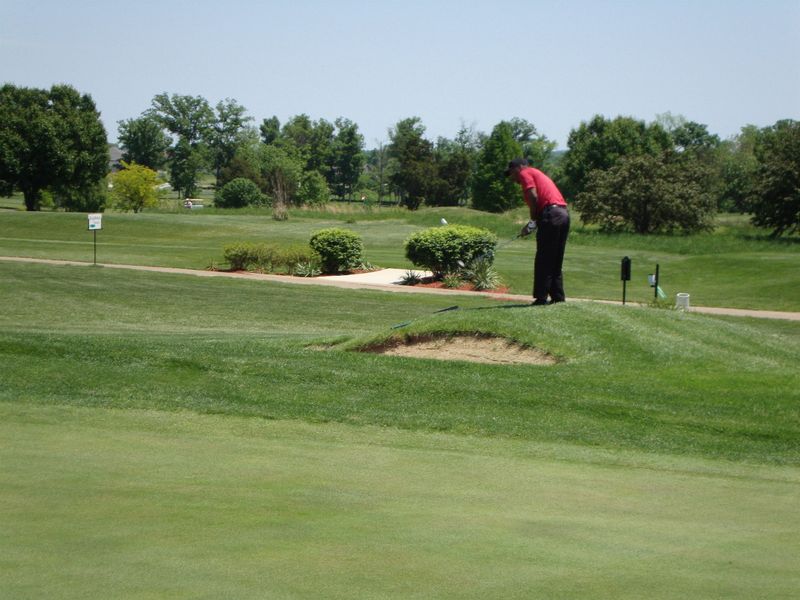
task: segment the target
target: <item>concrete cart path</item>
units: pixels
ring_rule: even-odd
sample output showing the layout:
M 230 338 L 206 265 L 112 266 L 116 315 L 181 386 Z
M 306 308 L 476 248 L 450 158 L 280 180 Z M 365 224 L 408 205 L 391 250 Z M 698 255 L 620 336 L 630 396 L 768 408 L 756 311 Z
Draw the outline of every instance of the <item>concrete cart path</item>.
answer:
M 203 270 L 103 263 L 97 263 L 98 267 L 179 274 L 203 277 L 219 277 L 250 280 L 278 282 L 301 285 L 326 285 L 341 288 L 379 290 L 396 293 L 423 293 L 453 296 L 482 296 L 502 301 L 531 302 L 532 296 L 491 292 L 478 292 L 426 287 L 404 286 L 399 283 L 408 271 L 404 269 L 383 269 L 367 273 L 350 275 L 328 276 L 309 278 L 281 275 Z M 800 312 L 771 311 L 714 307 L 691 306 L 689 312 L 709 314 L 800 321 Z M 0 256 L 0 261 L 79 266 L 93 266 L 92 262 L 87 262 Z M 576 299 L 569 299 L 575 301 L 621 304 L 615 301 Z M 423 271 L 415 271 L 423 276 L 431 274 Z

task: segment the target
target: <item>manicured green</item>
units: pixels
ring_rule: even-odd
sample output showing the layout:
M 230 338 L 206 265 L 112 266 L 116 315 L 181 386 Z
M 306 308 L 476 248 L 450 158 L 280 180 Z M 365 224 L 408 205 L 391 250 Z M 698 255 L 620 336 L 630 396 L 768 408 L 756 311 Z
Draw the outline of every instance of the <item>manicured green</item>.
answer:
M 336 598 L 791 598 L 800 586 L 798 507 L 800 503 L 800 322 L 712 317 L 669 310 L 579 302 L 541 308 L 476 297 L 393 293 L 76 266 L 0 262 L 0 595 L 15 598 L 135 597 Z M 99 261 L 199 267 L 230 241 L 296 242 L 322 226 L 354 227 L 364 238 L 368 259 L 387 265 L 396 241 L 440 218 L 436 212 L 415 213 L 406 220 L 389 208 L 392 219 L 301 213 L 280 224 L 261 214 L 106 214 Z M 496 334 L 545 350 L 560 360 L 554 366 L 486 365 L 382 356 L 356 350 L 389 338 L 434 333 Z M 84 215 L 1 212 L 0 252 L 86 260 L 91 249 Z M 724 270 L 726 245 L 797 257 L 795 247 L 721 233 L 682 249 L 676 237 L 670 254 L 696 260 L 716 254 Z M 599 266 L 618 250 L 612 239 L 577 230 L 574 255 L 593 256 L 583 267 Z M 629 255 L 664 256 L 670 238 L 617 238 L 630 241 Z M 772 283 L 777 298 L 793 298 L 793 278 Z M 446 215 L 486 223 L 495 218 L 455 209 Z M 502 215 L 494 225 L 514 232 L 513 217 Z M 509 265 L 531 248 L 510 246 Z M 434 313 L 457 302 L 459 310 Z
M 405 257 L 403 244 L 415 231 L 438 225 L 442 217 L 450 223 L 484 227 L 497 234 L 500 246 L 494 264 L 512 292 L 527 294 L 531 288 L 534 246 L 531 237 L 506 245 L 527 220 L 522 210 L 498 216 L 460 208 L 423 209 L 415 212 L 391 207 L 371 208 L 347 204 L 324 211 L 294 211 L 288 221 L 278 222 L 262 210 L 225 211 L 207 208 L 192 211 L 133 214 L 108 213 L 98 237 L 98 262 L 172 266 L 203 269 L 210 266 L 224 268 L 223 247 L 240 242 L 306 244 L 314 231 L 329 227 L 343 227 L 356 233 L 364 240 L 364 259 L 381 267 L 410 268 L 414 267 Z M 576 216 L 565 259 L 565 284 L 568 297 L 619 300 L 623 293 L 618 271 L 623 255 L 633 259 L 633 279 L 628 286 L 628 300 L 645 303 L 654 297 L 646 277 L 660 264 L 661 286 L 672 300 L 677 292 L 690 292 L 693 305 L 799 311 L 800 305 L 800 246 L 796 237 L 771 241 L 765 232 L 746 225 L 746 217 L 721 216 L 715 232 L 690 236 L 605 234 L 581 225 Z M 47 213 L 32 214 L 18 211 L 0 211 L 0 255 L 92 261 L 92 240 L 83 214 Z
M 143 411 L 29 406 L 0 403 L 0 436 L 14 443 L 0 444 L 1 570 L 2 596 L 18 600 L 48 598 L 511 598 L 791 598 L 798 588 L 800 470 L 578 449 L 564 446 L 361 427 Z
M 0 359 L 6 373 L 0 401 L 198 411 L 274 418 L 359 423 L 701 456 L 781 464 L 800 464 L 800 376 L 795 365 L 800 352 L 800 323 L 787 321 L 781 333 L 763 332 L 760 321 L 729 321 L 696 314 L 580 302 L 544 308 L 510 305 L 481 298 L 459 298 L 460 311 L 431 315 L 454 301 L 449 298 L 199 278 L 86 267 L 55 267 L 1 263 Z M 496 333 L 541 349 L 563 360 L 554 367 L 481 365 L 395 358 L 334 349 L 322 351 L 308 345 L 336 341 L 349 348 L 386 336 L 435 331 Z M 412 325 L 395 330 L 391 326 L 414 319 Z

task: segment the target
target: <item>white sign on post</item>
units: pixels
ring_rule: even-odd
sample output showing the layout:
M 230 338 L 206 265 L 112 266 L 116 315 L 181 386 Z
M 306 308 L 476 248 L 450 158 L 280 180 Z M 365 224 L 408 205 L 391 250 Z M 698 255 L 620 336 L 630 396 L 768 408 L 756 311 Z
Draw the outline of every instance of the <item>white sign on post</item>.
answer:
M 90 231 L 95 230 L 102 230 L 102 213 L 89 213 L 88 216 L 88 228 Z

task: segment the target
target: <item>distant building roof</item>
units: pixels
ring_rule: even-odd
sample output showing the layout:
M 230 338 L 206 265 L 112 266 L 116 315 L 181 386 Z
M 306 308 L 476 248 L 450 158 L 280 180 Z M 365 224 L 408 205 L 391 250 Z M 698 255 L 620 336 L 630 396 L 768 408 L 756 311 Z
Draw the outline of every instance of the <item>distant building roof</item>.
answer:
M 113 144 L 109 144 L 109 148 L 108 146 L 110 161 L 112 162 L 116 162 L 122 159 L 123 152 L 117 145 Z

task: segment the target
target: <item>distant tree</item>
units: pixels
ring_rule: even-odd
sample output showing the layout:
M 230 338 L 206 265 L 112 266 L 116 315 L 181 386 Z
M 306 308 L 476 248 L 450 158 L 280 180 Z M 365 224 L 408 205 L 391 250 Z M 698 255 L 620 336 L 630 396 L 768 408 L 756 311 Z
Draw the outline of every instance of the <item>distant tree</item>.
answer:
M 659 155 L 635 154 L 619 158 L 614 165 L 606 169 L 595 169 L 589 173 L 582 192 L 575 197 L 575 205 L 585 223 L 598 223 L 603 231 L 632 231 L 642 234 L 677 231 L 688 233 L 711 228 L 715 207 L 714 198 L 705 185 L 707 172 L 699 162 L 682 160 L 673 153 L 665 152 Z
M 365 157 L 363 153 L 364 139 L 358 130 L 358 125 L 348 119 L 339 117 L 335 120 L 336 133 L 332 143 L 333 175 L 334 192 L 341 198 L 346 196 L 351 197 L 363 169 Z
M 207 159 L 205 155 L 206 148 L 201 146 L 193 146 L 181 138 L 170 152 L 170 182 L 173 188 L 183 197 L 188 198 L 196 195 L 200 173 L 204 170 L 207 164 Z
M 568 150 L 562 160 L 563 178 L 558 182 L 563 192 L 569 196 L 574 196 L 584 190 L 589 176 L 593 170 L 606 170 L 614 166 L 621 158 L 644 155 L 656 156 L 673 147 L 673 140 L 667 131 L 657 123 L 649 124 L 629 117 L 618 117 L 612 120 L 598 115 L 586 123 L 571 131 L 568 140 Z
M 261 138 L 263 143 L 269 145 L 275 143 L 279 137 L 281 128 L 279 119 L 275 116 L 263 120 L 259 128 Z
M 207 134 L 208 145 L 211 153 L 214 172 L 219 184 L 220 173 L 223 167 L 231 161 L 236 152 L 237 147 L 244 141 L 248 122 L 252 121 L 252 117 L 246 115 L 246 109 L 234 100 L 226 99 L 217 103 L 213 120 Z
M 144 208 L 157 206 L 159 201 L 158 185 L 161 181 L 156 172 L 146 166 L 133 163 L 122 162 L 123 169 L 112 176 L 113 187 L 111 191 L 112 206 L 124 211 L 132 210 L 136 214 Z
M 334 185 L 333 166 L 335 161 L 334 152 L 334 139 L 335 125 L 323 119 L 314 122 L 307 114 L 300 114 L 292 117 L 281 127 L 278 135 L 274 137 L 272 128 L 277 124 L 277 118 L 272 122 L 262 124 L 262 140 L 272 139 L 270 143 L 283 148 L 286 153 L 295 157 L 302 163 L 304 171 L 317 171 L 325 176 L 330 185 Z
M 0 88 L 0 191 L 8 195 L 17 189 L 23 193 L 26 209 L 31 211 L 40 210 L 44 191 L 52 192 L 59 205 L 69 210 L 101 209 L 103 196 L 98 191 L 100 183 L 108 171 L 108 150 L 106 133 L 91 96 L 79 93 L 69 85 L 53 85 L 50 90 L 18 87 L 8 83 Z
M 259 139 L 258 134 L 253 130 L 248 130 L 244 133 L 242 141 L 237 147 L 234 155 L 228 163 L 221 168 L 219 177 L 217 181 L 217 187 L 221 187 L 236 178 L 245 178 L 254 182 L 262 192 L 267 193 L 267 184 L 262 174 L 261 163 L 261 149 L 264 145 Z
M 334 183 L 334 169 L 336 162 L 336 146 L 335 133 L 338 126 L 323 119 L 320 119 L 312 124 L 311 137 L 309 142 L 308 153 L 309 155 L 306 161 L 305 169 L 310 172 L 315 171 L 323 175 L 331 187 Z
M 472 196 L 473 207 L 477 209 L 492 212 L 503 212 L 521 204 L 522 202 L 519 186 L 503 175 L 510 160 L 522 156 L 522 146 L 514 139 L 514 130 L 510 123 L 505 120 L 496 125 L 485 142 L 477 160 L 477 165 L 473 179 Z
M 462 121 L 461 125 L 453 141 L 456 146 L 459 150 L 459 154 L 465 158 L 468 166 L 468 172 L 464 183 L 466 187 L 462 191 L 458 204 L 467 205 L 470 199 L 473 186 L 474 175 L 477 168 L 478 157 L 481 149 L 488 136 L 484 133 L 477 131 L 474 124 L 468 125 Z
M 118 123 L 118 140 L 123 153 L 122 159 L 126 162 L 133 163 L 157 170 L 163 167 L 167 158 L 167 152 L 171 144 L 171 139 L 164 131 L 160 123 L 151 115 L 144 115 L 138 118 L 120 121 Z
M 752 221 L 756 226 L 773 228 L 772 235 L 776 237 L 786 233 L 790 234 L 800 232 L 800 121 L 782 120 L 770 127 L 763 129 L 755 147 L 755 156 L 757 163 L 750 195 L 750 207 L 753 214 Z
M 214 120 L 214 114 L 207 100 L 200 96 L 191 97 L 191 96 L 163 93 L 155 96 L 152 101 L 151 109 L 145 113 L 154 118 L 168 131 L 181 140 L 191 145 L 196 145 L 206 138 Z
M 365 159 L 365 168 L 360 180 L 365 188 L 374 191 L 377 196 L 378 202 L 382 202 L 387 191 L 388 181 L 388 164 L 389 160 L 388 153 L 388 146 L 382 141 L 376 141 L 377 145 L 375 148 L 365 151 L 364 155 Z
M 170 151 L 170 170 L 172 187 L 185 197 L 191 196 L 196 189 L 198 176 L 208 163 L 209 152 L 206 144 L 214 123 L 214 113 L 206 99 L 200 96 L 190 96 L 162 93 L 153 98 L 151 109 L 145 113 L 158 121 L 162 127 L 178 138 Z
M 301 114 L 292 117 L 282 126 L 280 136 L 276 142 L 279 145 L 289 154 L 293 154 L 302 161 L 303 167 L 305 169 L 312 155 L 312 144 L 314 137 L 314 126 L 310 117 L 306 114 Z
M 282 147 L 274 145 L 263 145 L 259 153 L 261 175 L 266 183 L 268 195 L 272 198 L 273 210 L 284 211 L 289 205 L 297 203 L 297 193 L 302 181 L 303 173 L 303 164 L 300 159 Z
M 720 170 L 720 180 L 719 203 L 720 209 L 743 213 L 751 211 L 749 205 L 755 180 L 755 175 L 758 164 L 755 154 L 755 148 L 762 133 L 760 129 L 752 124 L 741 128 L 740 133 L 721 143 L 717 151 L 717 160 Z
M 522 146 L 522 155 L 531 165 L 541 169 L 546 168 L 551 156 L 557 145 L 556 142 L 550 140 L 544 135 L 539 133 L 533 124 L 523 119 L 515 117 L 508 121 L 512 128 L 514 139 Z
M 428 205 L 445 206 L 457 206 L 463 203 L 467 197 L 470 183 L 472 157 L 468 150 L 458 143 L 445 138 L 438 138 L 434 151 L 434 164 L 436 168 L 436 176 L 431 185 L 426 201 Z
M 715 134 L 711 134 L 708 130 L 706 125 L 690 121 L 687 121 L 675 129 L 669 132 L 672 137 L 676 150 L 685 153 L 693 153 L 702 159 L 710 157 L 721 142 L 720 138 Z
M 433 150 L 431 142 L 423 137 L 425 129 L 418 117 L 412 117 L 400 121 L 389 131 L 390 143 L 388 151 L 390 157 L 396 161 L 396 166 L 390 177 L 390 181 L 399 190 L 402 203 L 410 209 L 415 210 L 422 204 L 436 175 L 435 166 L 433 162 Z
M 330 192 L 327 181 L 323 175 L 316 171 L 307 171 L 302 175 L 302 179 L 298 193 L 298 203 L 302 204 L 317 205 L 321 205 L 327 203 L 330 199 Z

